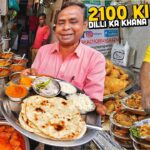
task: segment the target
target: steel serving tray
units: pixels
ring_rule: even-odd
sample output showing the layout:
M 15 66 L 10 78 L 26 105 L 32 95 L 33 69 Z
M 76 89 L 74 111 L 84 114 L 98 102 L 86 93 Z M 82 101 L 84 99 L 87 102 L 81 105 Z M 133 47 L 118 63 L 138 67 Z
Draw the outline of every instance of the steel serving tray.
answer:
M 124 91 L 125 92 L 132 88 L 135 84 L 136 81 L 134 73 L 130 70 L 131 69 L 125 68 L 123 66 L 123 68 L 119 66 L 121 69 L 125 71 L 125 74 L 126 72 L 129 76 L 129 80 L 130 84 L 124 89 L 122 89 L 122 90 L 112 94 L 106 95 L 105 95 L 103 99 L 105 100 L 111 98 L 116 96 L 114 95 L 118 95 L 117 94 Z
M 20 124 L 19 123 L 18 119 L 19 113 L 21 111 L 15 112 L 10 109 L 9 102 L 9 100 L 7 99 L 4 100 L 0 102 L 1 111 L 6 120 L 17 130 L 21 133 L 29 138 L 30 138 L 41 143 L 42 143 L 53 146 L 62 147 L 72 147 L 82 145 L 92 140 L 96 135 L 98 131 L 87 127 L 87 130 L 84 136 L 79 139 L 70 141 L 58 141 L 44 138 L 34 133 L 32 133 L 22 128 Z M 82 116 L 86 117 L 86 122 L 91 125 L 96 126 L 100 126 L 100 117 L 95 113 L 97 112 L 91 112 Z

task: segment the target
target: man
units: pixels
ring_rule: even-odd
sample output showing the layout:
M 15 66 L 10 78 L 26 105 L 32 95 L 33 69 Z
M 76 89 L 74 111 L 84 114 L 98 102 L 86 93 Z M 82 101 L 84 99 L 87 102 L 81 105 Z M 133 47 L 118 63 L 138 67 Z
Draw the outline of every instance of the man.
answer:
M 57 38 L 59 42 L 57 43 L 46 45 L 40 48 L 34 62 L 33 63 L 31 69 L 26 69 L 22 74 L 44 74 L 49 75 L 53 77 L 65 80 L 71 83 L 76 86 L 80 89 L 84 91 L 95 103 L 97 112 L 101 115 L 105 115 L 105 108 L 102 103 L 103 97 L 104 88 L 105 72 L 105 59 L 103 55 L 99 52 L 89 47 L 84 45 L 80 42 L 80 38 L 86 28 L 87 23 L 84 19 L 85 15 L 85 8 L 84 4 L 80 3 L 72 2 L 67 2 L 62 8 L 58 15 L 57 20 L 55 33 Z
M 140 72 L 140 79 L 142 94 L 142 100 L 143 106 L 146 112 L 147 111 L 149 114 L 150 112 L 150 46 L 149 46 L 146 51 L 143 64 L 142 65 Z
M 103 97 L 104 88 L 105 72 L 105 59 L 103 55 L 99 52 L 89 47 L 84 45 L 80 42 L 80 38 L 83 34 L 84 30 L 86 29 L 87 23 L 85 19 L 85 13 L 86 15 L 85 7 L 82 3 L 68 2 L 63 5 L 62 8 L 58 14 L 57 19 L 55 33 L 57 38 L 59 42 L 47 45 L 40 48 L 34 61 L 32 65 L 31 69 L 25 69 L 22 73 L 27 75 L 30 74 L 35 75 L 40 74 L 44 74 L 65 80 L 73 84 L 85 92 L 95 103 L 97 112 L 101 115 L 105 115 L 105 108 L 102 103 Z
M 33 46 L 32 47 L 32 62 L 33 62 L 35 57 L 37 53 L 39 48 L 44 45 L 48 43 L 48 39 L 50 35 L 50 29 L 48 25 L 46 25 L 46 16 L 43 12 L 42 14 L 39 14 L 38 18 L 39 24 L 36 34 L 36 35 Z

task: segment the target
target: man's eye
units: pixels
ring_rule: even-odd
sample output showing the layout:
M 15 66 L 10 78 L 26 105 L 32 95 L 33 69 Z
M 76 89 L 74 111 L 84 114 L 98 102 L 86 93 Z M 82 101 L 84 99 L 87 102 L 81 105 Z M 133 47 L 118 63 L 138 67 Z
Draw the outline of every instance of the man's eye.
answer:
M 63 25 L 65 23 L 63 22 L 58 22 L 59 25 Z
M 77 21 L 71 21 L 72 25 L 73 24 L 77 23 Z

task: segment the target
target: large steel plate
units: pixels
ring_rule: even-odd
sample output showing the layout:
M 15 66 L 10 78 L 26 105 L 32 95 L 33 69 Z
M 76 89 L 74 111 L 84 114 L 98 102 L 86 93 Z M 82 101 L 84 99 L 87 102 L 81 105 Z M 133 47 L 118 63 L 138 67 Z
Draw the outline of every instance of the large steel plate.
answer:
M 34 133 L 32 133 L 22 128 L 20 124 L 19 123 L 18 119 L 19 113 L 21 111 L 15 112 L 10 109 L 9 101 L 10 100 L 6 99 L 2 101 L 1 101 L 0 105 L 1 109 L 1 111 L 6 120 L 17 130 L 21 133 L 29 138 L 39 142 L 42 143 L 53 146 L 62 147 L 72 147 L 82 145 L 90 141 L 94 138 L 97 133 L 97 131 L 92 129 L 88 129 L 87 127 L 87 130 L 84 136 L 79 139 L 71 141 L 58 141 L 44 138 Z M 100 126 L 100 117 L 95 113 L 97 112 L 91 112 L 82 116 L 86 118 L 87 125 L 88 124 L 90 124 L 96 126 Z

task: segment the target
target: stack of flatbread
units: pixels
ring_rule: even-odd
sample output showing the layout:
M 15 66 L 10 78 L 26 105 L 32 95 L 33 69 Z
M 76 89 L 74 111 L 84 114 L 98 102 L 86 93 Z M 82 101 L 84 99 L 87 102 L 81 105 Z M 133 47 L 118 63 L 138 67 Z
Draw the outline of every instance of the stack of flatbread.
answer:
M 70 102 L 58 97 L 52 98 L 46 98 L 41 96 L 35 95 L 36 96 L 31 96 L 25 99 L 22 104 L 21 107 L 21 111 L 19 117 L 19 121 L 22 127 L 27 130 L 43 137 L 55 140 L 72 140 L 81 138 L 85 133 L 86 131 L 86 124 L 82 119 L 79 110 Z

